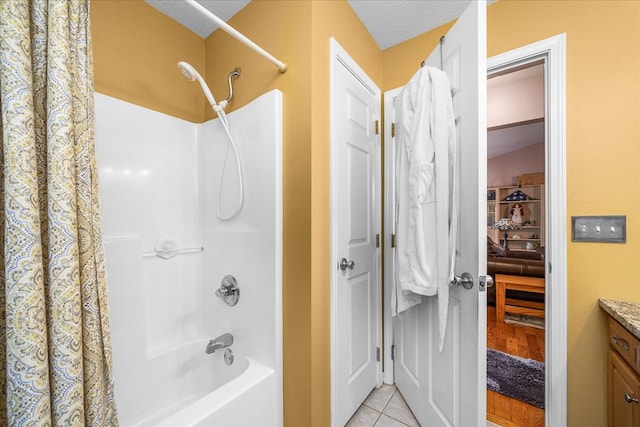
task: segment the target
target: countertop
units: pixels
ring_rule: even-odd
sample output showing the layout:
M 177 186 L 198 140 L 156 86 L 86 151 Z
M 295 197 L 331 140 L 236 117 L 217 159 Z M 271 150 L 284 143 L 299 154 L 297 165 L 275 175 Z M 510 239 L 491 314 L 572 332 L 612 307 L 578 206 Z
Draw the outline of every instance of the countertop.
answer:
M 599 299 L 599 303 L 600 307 L 632 333 L 636 338 L 640 339 L 640 303 L 607 300 L 605 299 Z

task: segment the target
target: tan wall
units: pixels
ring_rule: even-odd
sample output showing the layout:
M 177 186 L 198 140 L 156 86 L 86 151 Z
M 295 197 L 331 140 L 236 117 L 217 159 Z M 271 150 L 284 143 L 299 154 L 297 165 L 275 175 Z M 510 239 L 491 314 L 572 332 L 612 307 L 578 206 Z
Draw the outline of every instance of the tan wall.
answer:
M 567 96 L 566 107 L 567 129 L 567 218 L 554 218 L 565 222 L 570 230 L 570 215 L 593 215 L 622 214 L 627 216 L 627 244 L 572 243 L 568 234 L 568 418 L 570 426 L 606 425 L 606 317 L 598 307 L 598 298 L 640 301 L 640 287 L 626 278 L 639 276 L 638 222 L 640 215 L 640 121 L 640 1 L 522 1 L 502 0 L 488 6 L 488 55 L 492 56 L 562 33 L 567 33 Z M 433 48 L 446 28 L 440 28 L 384 51 L 384 71 L 385 91 L 405 83 L 429 48 Z
M 193 122 L 202 122 L 204 118 L 203 111 L 205 99 L 198 85 L 185 79 L 177 69 L 177 62 L 183 60 L 188 62 L 198 69 L 204 69 L 204 40 L 197 35 L 140 0 L 119 1 L 111 0 L 92 0 L 91 5 L 91 19 L 94 62 L 95 91 L 101 93 Z

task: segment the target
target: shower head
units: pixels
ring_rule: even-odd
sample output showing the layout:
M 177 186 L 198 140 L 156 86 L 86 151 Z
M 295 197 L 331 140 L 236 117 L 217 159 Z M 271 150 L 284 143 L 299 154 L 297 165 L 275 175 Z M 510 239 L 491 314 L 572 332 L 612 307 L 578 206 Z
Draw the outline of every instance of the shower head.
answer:
M 204 80 L 198 72 L 193 66 L 186 62 L 180 61 L 178 64 L 178 68 L 185 78 L 191 81 L 198 81 L 208 101 L 216 113 L 218 112 L 220 108 L 217 104 L 210 90 Z
M 192 66 L 188 63 L 183 61 L 179 61 L 181 62 L 178 62 L 178 68 L 184 76 L 186 78 L 191 81 L 195 81 L 197 79 L 198 73 L 193 66 Z

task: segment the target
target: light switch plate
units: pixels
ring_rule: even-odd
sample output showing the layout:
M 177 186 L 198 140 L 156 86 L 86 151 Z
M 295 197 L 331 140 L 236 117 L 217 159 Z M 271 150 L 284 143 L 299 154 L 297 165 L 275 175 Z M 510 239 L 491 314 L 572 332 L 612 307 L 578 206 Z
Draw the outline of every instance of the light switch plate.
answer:
M 572 216 L 572 241 L 577 242 L 593 242 L 616 243 L 626 243 L 626 216 Z

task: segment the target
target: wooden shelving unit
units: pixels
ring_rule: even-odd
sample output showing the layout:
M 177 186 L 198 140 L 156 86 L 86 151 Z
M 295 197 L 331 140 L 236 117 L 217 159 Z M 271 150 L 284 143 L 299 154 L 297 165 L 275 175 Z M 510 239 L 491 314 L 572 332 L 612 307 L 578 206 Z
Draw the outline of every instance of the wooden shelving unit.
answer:
M 520 230 L 508 230 L 508 249 L 515 251 L 534 251 L 538 248 L 544 246 L 545 222 L 544 211 L 544 183 L 539 185 L 505 186 L 487 188 L 487 234 L 497 243 L 502 244 L 503 238 L 503 231 L 488 228 L 501 218 L 511 218 L 513 208 L 516 203 L 522 207 L 522 224 Z M 517 190 L 529 197 L 525 200 L 505 200 Z

